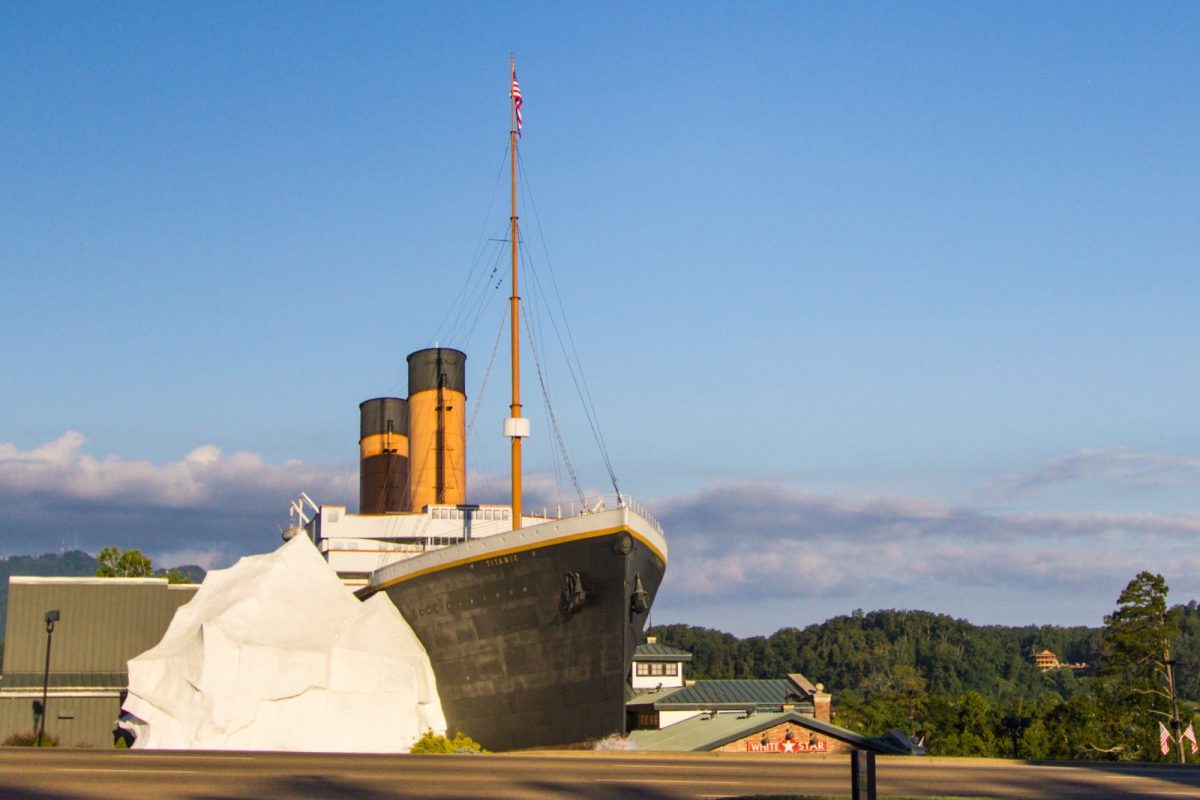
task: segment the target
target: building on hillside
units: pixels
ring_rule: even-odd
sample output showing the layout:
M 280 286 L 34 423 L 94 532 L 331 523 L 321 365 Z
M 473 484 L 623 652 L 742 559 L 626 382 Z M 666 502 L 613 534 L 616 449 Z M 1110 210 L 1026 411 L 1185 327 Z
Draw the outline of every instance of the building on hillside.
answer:
M 691 653 L 659 644 L 651 637 L 636 649 L 626 707 L 629 738 L 642 750 L 812 754 L 839 753 L 857 749 L 896 754 L 919 754 L 924 750 L 897 731 L 883 737 L 866 737 L 832 723 L 832 696 L 798 672 L 779 679 L 686 680 L 683 666 L 692 660 Z M 667 671 L 670 665 L 678 674 Z
M 1059 668 L 1060 664 L 1056 654 L 1047 649 L 1034 654 L 1033 659 L 1036 667 L 1044 671 Z
M 158 644 L 178 608 L 194 597 L 198 584 L 169 584 L 165 578 L 14 577 L 10 578 L 2 675 L 0 679 L 0 743 L 16 734 L 34 734 L 39 722 L 47 652 L 46 613 L 59 611 L 50 640 L 46 733 L 57 738 L 62 746 L 113 747 L 114 731 L 127 685 L 126 661 Z
M 1060 662 L 1057 656 L 1053 651 L 1047 649 L 1035 653 L 1032 657 L 1035 667 L 1044 672 L 1057 669 L 1070 669 L 1077 672 L 1087 670 L 1089 666 L 1087 663 L 1068 663 Z

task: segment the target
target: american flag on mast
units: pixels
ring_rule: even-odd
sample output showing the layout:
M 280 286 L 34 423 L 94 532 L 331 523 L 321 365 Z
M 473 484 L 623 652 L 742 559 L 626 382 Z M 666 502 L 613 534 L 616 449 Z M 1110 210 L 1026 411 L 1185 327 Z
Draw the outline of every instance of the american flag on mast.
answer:
M 1194 729 L 1193 724 L 1189 723 L 1187 729 L 1183 732 L 1182 736 L 1189 741 L 1190 750 L 1192 754 L 1200 753 L 1200 744 L 1198 744 L 1196 735 Z
M 1160 747 L 1162 754 L 1166 755 L 1169 751 L 1169 744 L 1172 740 L 1171 735 L 1166 727 L 1160 721 Z
M 511 96 L 514 108 L 516 125 L 516 133 L 520 138 L 522 127 L 522 113 L 521 115 L 522 99 L 521 92 L 514 68 L 512 74 Z

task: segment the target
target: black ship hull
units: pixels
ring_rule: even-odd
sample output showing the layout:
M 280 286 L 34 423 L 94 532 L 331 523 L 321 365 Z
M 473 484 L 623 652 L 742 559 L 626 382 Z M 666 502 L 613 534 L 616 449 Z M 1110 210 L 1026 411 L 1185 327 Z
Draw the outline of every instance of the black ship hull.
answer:
M 665 548 L 624 517 L 624 524 L 556 535 L 537 535 L 544 525 L 495 537 L 497 546 L 423 570 L 413 559 L 406 575 L 381 581 L 377 589 L 385 591 L 416 633 L 430 657 L 450 734 L 459 729 L 489 749 L 502 750 L 581 743 L 625 732 L 625 689 L 632 657 L 665 570 Z

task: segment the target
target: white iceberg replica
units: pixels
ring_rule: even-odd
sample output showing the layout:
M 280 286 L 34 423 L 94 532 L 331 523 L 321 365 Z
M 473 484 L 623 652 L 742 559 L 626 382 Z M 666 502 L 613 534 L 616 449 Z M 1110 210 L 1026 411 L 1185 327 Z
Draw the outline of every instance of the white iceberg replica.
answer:
M 383 593 L 361 603 L 336 577 L 308 539 L 301 534 L 271 553 L 243 558 L 229 569 L 210 571 L 193 599 L 178 609 L 160 644 L 128 662 L 129 692 L 122 710 L 135 719 L 120 723 L 137 734 L 134 748 L 321 751 L 326 752 L 405 752 L 426 729 L 444 734 L 446 725 L 428 656 L 407 623 Z

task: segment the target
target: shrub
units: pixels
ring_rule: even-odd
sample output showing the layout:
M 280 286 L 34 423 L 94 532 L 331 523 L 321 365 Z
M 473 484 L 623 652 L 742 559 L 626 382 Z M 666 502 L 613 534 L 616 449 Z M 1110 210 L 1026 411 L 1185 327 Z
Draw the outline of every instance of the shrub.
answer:
M 428 730 L 410 747 L 410 753 L 422 754 L 482 753 L 487 752 L 475 741 L 458 730 L 452 739 L 440 734 L 435 734 L 432 730 Z

